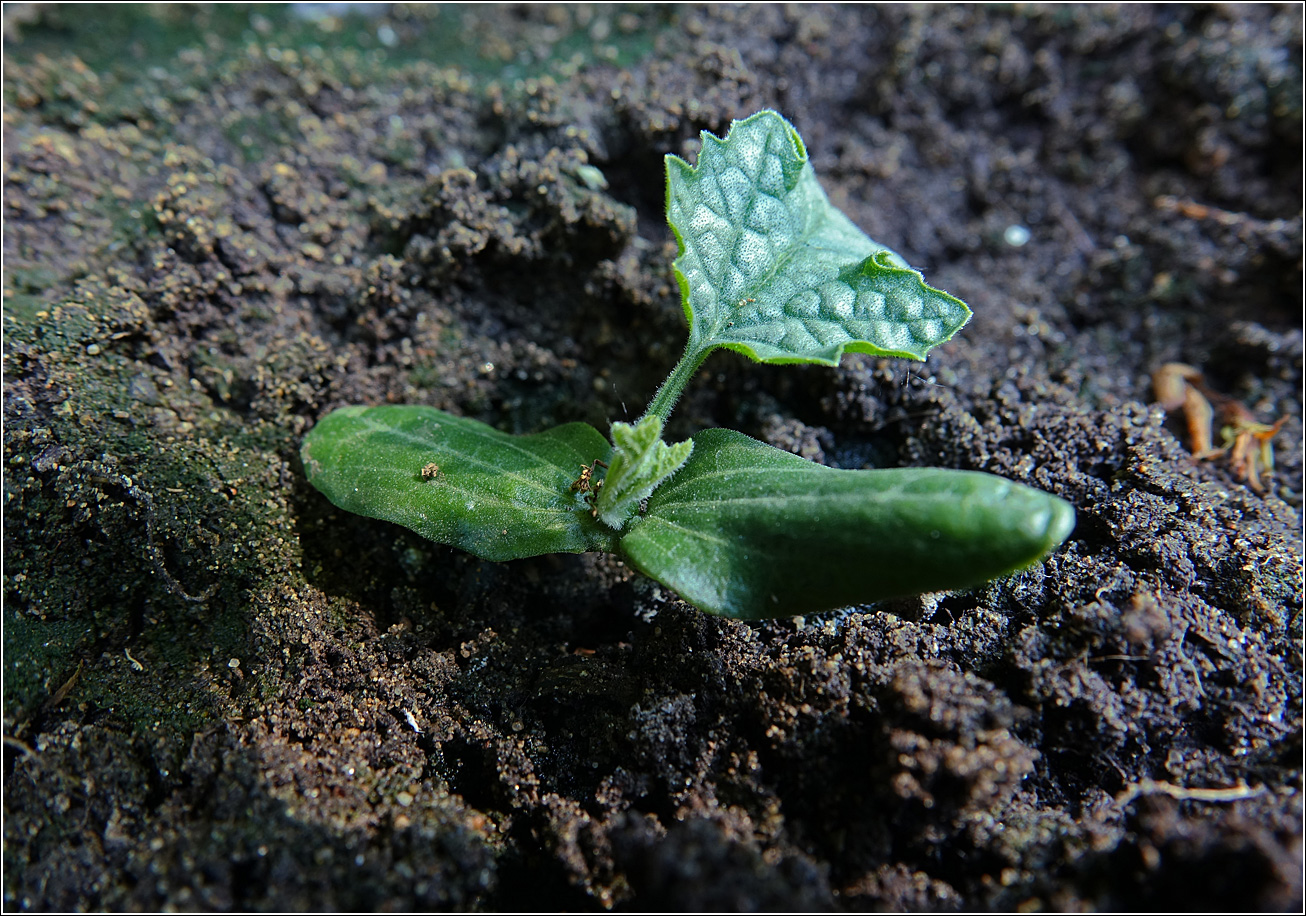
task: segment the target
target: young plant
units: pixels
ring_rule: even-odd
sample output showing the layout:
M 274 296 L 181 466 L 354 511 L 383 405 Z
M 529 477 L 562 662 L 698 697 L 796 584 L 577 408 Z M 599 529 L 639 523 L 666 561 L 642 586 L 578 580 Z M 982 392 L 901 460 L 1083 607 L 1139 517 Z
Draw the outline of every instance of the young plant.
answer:
M 572 423 L 532 435 L 512 436 L 475 421 L 423 406 L 345 407 L 322 419 L 303 441 L 302 458 L 309 481 L 341 509 L 407 526 L 424 536 L 495 562 L 553 552 L 610 551 L 708 613 L 746 619 L 802 614 L 923 592 L 965 588 L 1033 564 L 1061 543 L 1075 526 L 1072 506 L 1055 496 L 984 473 L 937 469 L 842 470 L 822 467 L 728 429 L 709 429 L 674 445 L 662 441 L 662 428 L 690 378 L 713 350 L 728 347 L 760 362 L 837 364 L 845 351 L 923 360 L 930 349 L 952 337 L 972 314 L 963 302 L 926 284 L 898 255 L 871 240 L 827 201 L 796 130 L 776 112 L 765 110 L 732 125 L 724 141 L 704 131 L 698 165 L 667 155 L 667 217 L 680 249 L 674 265 L 690 330 L 685 353 L 636 424 L 612 423 L 611 441 L 587 424 Z

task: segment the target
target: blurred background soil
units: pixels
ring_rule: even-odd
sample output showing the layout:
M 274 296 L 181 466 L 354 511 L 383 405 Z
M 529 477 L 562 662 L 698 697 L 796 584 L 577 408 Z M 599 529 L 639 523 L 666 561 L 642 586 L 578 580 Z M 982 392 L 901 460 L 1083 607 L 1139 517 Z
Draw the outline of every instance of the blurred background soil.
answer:
M 1302 902 L 1302 12 L 1300 6 L 426 6 L 4 6 L 4 907 L 18 909 L 1300 909 Z M 976 318 L 925 364 L 851 357 L 839 369 L 754 366 L 729 352 L 713 356 L 674 415 L 670 437 L 723 424 L 833 466 L 936 465 L 989 471 L 1060 494 L 1078 507 L 1076 533 L 1046 564 L 975 590 L 758 625 L 708 618 L 604 555 L 486 563 L 390 525 L 339 513 L 303 481 L 300 437 L 334 406 L 426 403 L 514 431 L 635 417 L 679 354 L 685 333 L 663 213 L 663 154 L 696 155 L 700 136 L 767 106 L 794 121 L 833 202 L 973 309 Z M 1197 367 L 1217 408 L 1211 443 L 1283 420 L 1258 489 L 1231 452 L 1198 461 L 1186 419 L 1157 407 L 1150 374 L 1172 360 Z

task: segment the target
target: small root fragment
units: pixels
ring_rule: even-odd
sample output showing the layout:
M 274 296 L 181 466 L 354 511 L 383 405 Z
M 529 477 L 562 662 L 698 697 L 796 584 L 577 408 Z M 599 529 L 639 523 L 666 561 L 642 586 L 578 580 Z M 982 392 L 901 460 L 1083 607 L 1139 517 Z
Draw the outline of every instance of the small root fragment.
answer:
M 1258 797 L 1267 791 L 1265 786 L 1250 787 L 1242 783 L 1229 788 L 1189 788 L 1162 781 L 1145 779 L 1130 785 L 1114 799 L 1116 803 L 1122 809 L 1140 796 L 1156 794 L 1163 794 L 1178 800 L 1194 800 L 1210 802 L 1230 802 Z
M 1274 466 L 1272 441 L 1286 419 L 1282 417 L 1272 424 L 1260 423 L 1242 402 L 1213 391 L 1206 383 L 1201 371 L 1185 363 L 1166 363 L 1153 373 L 1153 386 L 1158 402 L 1167 412 L 1182 409 L 1187 427 L 1191 452 L 1196 460 L 1206 460 L 1228 455 L 1231 467 L 1237 479 L 1245 481 L 1258 493 L 1265 492 L 1261 474 L 1272 473 Z M 1214 447 L 1212 434 L 1216 421 L 1220 422 L 1221 448 Z
M 147 549 L 155 571 L 170 593 L 188 603 L 204 603 L 217 591 L 217 583 L 212 584 L 198 595 L 190 595 L 177 579 L 173 577 L 166 567 L 161 549 L 158 543 L 155 531 L 155 515 L 152 497 L 148 492 L 133 483 L 130 478 L 100 472 L 96 472 L 91 479 L 91 483 L 108 484 L 120 487 L 143 507 L 147 534 Z

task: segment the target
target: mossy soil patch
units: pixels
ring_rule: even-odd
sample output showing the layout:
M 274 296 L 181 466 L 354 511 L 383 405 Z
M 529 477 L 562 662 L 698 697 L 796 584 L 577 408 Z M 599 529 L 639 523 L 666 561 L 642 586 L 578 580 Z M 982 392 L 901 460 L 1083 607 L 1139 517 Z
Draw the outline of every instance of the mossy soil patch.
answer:
M 511 7 L 407 10 L 295 24 L 247 9 L 154 66 L 85 62 L 57 44 L 60 10 L 5 7 L 4 441 L 5 908 L 18 909 L 917 909 L 1300 908 L 1302 642 L 1301 19 L 1293 8 Z M 936 465 L 991 471 L 1074 501 L 1080 526 L 1044 565 L 974 591 L 753 626 L 704 616 L 604 555 L 487 564 L 394 527 L 337 512 L 306 484 L 297 457 L 302 433 L 334 406 L 425 403 L 520 433 L 575 419 L 601 425 L 637 414 L 677 356 L 684 332 L 663 208 L 662 154 L 695 155 L 698 135 L 768 106 L 794 120 L 837 207 L 975 309 L 972 325 L 923 365 L 850 357 L 840 369 L 752 367 L 730 353 L 711 358 L 667 430 L 672 439 L 727 425 L 830 465 Z M 1152 371 L 1183 360 L 1264 424 L 1285 418 L 1259 491 L 1227 459 L 1193 460 L 1185 422 L 1153 405 Z

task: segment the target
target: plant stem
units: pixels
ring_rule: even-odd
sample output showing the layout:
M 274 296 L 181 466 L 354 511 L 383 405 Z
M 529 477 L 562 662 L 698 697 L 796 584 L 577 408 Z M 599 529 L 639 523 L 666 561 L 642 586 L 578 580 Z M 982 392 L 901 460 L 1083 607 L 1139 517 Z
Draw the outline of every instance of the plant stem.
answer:
M 671 373 L 658 390 L 639 420 L 656 415 L 665 425 L 672 410 L 682 394 L 688 382 L 714 347 L 695 347 L 692 341 Z

